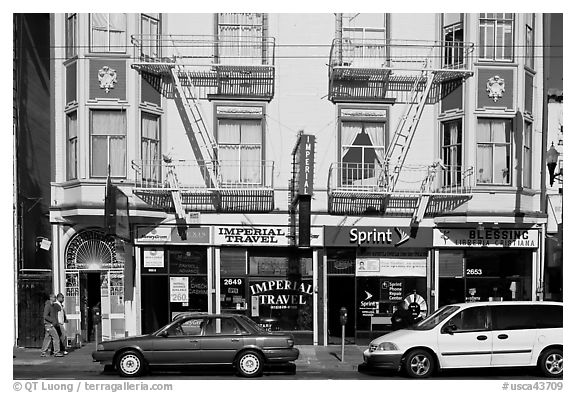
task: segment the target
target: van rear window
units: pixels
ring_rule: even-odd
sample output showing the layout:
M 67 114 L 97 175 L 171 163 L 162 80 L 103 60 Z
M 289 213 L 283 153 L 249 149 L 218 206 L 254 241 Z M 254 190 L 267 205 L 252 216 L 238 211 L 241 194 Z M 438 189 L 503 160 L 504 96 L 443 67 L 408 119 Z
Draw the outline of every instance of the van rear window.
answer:
M 492 306 L 492 330 L 513 330 L 543 328 L 553 328 L 562 327 L 562 306 L 544 305 L 502 305 L 502 306 Z

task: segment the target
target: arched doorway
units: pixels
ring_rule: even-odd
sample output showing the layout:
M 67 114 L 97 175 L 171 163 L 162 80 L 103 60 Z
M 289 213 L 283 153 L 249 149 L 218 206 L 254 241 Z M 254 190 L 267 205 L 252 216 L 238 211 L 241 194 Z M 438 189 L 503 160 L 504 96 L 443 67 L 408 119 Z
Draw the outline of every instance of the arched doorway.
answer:
M 98 340 L 107 340 L 123 337 L 125 332 L 124 321 L 124 263 L 123 258 L 117 258 L 117 240 L 97 230 L 86 230 L 75 235 L 69 242 L 66 248 L 66 265 L 65 270 L 66 294 L 65 307 L 69 322 L 67 329 L 67 336 L 72 337 L 80 336 L 83 342 Z M 95 310 L 100 309 L 101 324 L 100 328 L 96 328 Z

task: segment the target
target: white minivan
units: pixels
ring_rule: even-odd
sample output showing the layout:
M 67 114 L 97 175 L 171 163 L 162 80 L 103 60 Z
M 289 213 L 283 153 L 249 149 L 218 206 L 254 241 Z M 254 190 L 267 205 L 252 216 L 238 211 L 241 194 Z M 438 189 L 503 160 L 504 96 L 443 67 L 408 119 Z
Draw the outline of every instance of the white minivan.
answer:
M 545 377 L 561 378 L 563 374 L 563 303 L 555 302 L 517 301 L 506 301 L 502 302 L 482 302 L 455 304 L 442 307 L 425 319 L 410 328 L 391 332 L 372 341 L 368 349 L 364 352 L 364 367 L 369 368 L 404 370 L 409 377 L 424 378 L 441 369 L 468 368 L 537 366 Z

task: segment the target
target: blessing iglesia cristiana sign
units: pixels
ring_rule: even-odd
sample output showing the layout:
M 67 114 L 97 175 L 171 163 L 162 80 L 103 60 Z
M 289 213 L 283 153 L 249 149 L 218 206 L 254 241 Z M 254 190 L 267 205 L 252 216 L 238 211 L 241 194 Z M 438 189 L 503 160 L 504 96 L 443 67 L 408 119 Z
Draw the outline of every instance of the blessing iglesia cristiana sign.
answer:
M 497 228 L 477 229 L 447 228 L 437 229 L 434 229 L 434 247 L 456 247 L 465 248 L 472 247 L 476 248 L 480 247 L 503 248 L 538 248 L 538 230 L 534 229 L 507 229 Z

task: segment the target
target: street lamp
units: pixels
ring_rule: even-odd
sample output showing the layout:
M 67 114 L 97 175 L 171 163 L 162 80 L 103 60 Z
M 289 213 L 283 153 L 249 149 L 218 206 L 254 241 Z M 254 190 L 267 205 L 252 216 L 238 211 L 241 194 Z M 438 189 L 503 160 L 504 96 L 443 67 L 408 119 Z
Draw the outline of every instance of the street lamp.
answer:
M 546 164 L 548 168 L 550 179 L 550 186 L 552 187 L 555 179 L 560 176 L 562 176 L 562 167 L 559 173 L 554 173 L 557 165 L 560 153 L 556 149 L 554 146 L 554 143 L 552 143 L 546 154 Z

